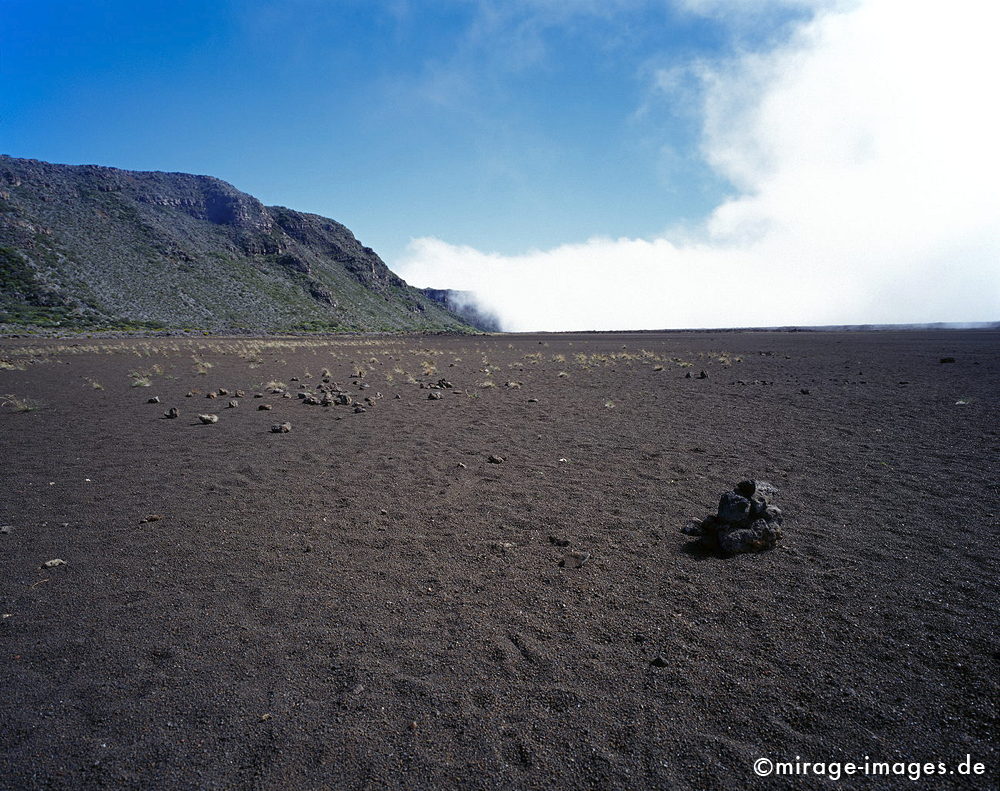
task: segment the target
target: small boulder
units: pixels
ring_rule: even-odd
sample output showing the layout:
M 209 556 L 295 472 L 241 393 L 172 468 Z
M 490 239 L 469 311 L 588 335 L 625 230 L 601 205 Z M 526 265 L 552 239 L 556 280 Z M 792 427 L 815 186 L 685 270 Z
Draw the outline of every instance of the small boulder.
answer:
M 275 424 L 271 426 L 271 433 L 286 433 L 290 432 L 292 427 L 290 422 L 287 421 L 279 424 Z
M 236 408 L 240 405 L 239 404 L 238 400 L 233 399 L 228 402 L 227 407 L 228 408 L 233 409 L 231 408 Z
M 171 407 L 164 413 L 164 417 L 170 419 L 176 419 L 179 415 L 179 410 L 175 407 Z
M 259 405 L 258 406 L 258 411 L 269 411 L 273 408 L 271 404 L 264 403 Z
M 428 396 L 428 400 L 439 400 L 443 398 L 442 392 L 437 391 L 431 391 Z
M 218 422 L 218 416 L 214 414 L 201 414 L 197 416 L 199 420 L 202 424 L 213 424 Z
M 160 398 L 157 396 L 156 396 L 149 398 L 147 401 L 148 404 L 156 404 L 160 403 Z
M 489 455 L 487 462 L 495 464 L 501 464 L 505 462 L 504 458 L 498 455 Z

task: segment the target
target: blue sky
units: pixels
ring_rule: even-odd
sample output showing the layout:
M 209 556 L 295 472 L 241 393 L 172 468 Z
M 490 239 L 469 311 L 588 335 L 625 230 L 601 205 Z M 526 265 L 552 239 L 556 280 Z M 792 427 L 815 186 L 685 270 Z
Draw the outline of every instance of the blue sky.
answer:
M 646 236 L 707 214 L 728 187 L 700 159 L 696 109 L 656 94 L 656 71 L 759 46 L 797 15 L 792 10 L 770 13 L 756 25 L 739 27 L 662 2 L 469 0 L 232 2 L 57 2 L 9 0 L 2 5 L 0 151 L 57 162 L 212 174 L 270 203 L 325 214 L 343 222 L 390 260 L 399 256 L 411 237 L 432 236 L 494 252 L 512 253 L 600 236 Z
M 547 330 L 988 321 L 1000 319 L 999 107 L 992 101 L 1000 58 L 992 33 L 1000 27 L 1000 8 L 991 0 L 959 0 L 946 4 L 891 0 L 274 0 L 52 2 L 6 0 L 0 6 L 0 152 L 56 162 L 203 173 L 221 177 L 264 201 L 339 219 L 413 285 L 464 289 L 512 330 Z

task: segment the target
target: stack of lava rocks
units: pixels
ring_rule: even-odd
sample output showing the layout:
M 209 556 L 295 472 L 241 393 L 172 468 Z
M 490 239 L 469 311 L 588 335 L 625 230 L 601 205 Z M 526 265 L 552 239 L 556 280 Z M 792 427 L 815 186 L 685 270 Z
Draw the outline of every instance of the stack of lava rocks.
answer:
M 727 556 L 772 548 L 782 536 L 782 515 L 780 509 L 768 503 L 765 495 L 776 495 L 776 489 L 764 481 L 744 480 L 721 496 L 717 513 L 700 520 L 693 520 L 682 528 L 683 533 L 697 537 L 707 549 L 716 550 Z

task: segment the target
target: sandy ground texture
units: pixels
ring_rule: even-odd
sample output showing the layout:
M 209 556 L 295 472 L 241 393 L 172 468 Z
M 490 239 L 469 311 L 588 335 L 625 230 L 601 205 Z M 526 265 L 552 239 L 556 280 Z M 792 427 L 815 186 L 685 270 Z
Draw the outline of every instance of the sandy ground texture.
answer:
M 843 788 L 996 788 L 997 778 L 1000 333 L 984 331 L 849 333 L 706 333 L 300 339 L 0 340 L 0 661 L 0 789 L 829 789 L 834 782 L 821 776 L 758 777 L 755 760 L 829 762 L 941 763 L 947 774 L 915 782 L 907 776 L 843 776 Z M 775 550 L 723 559 L 694 549 L 680 527 L 714 510 L 721 493 L 745 476 L 772 481 L 785 517 L 784 538 Z M 309 404 L 331 390 L 362 404 Z M 980 776 L 957 773 L 967 756 L 985 767 Z M 587 563 L 559 563 L 576 551 Z

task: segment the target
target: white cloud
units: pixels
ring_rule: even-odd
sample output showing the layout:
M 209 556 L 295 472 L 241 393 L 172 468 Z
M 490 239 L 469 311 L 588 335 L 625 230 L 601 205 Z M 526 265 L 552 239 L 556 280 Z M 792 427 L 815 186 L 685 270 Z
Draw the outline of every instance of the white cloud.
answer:
M 876 0 L 846 5 L 816 2 L 817 14 L 778 49 L 699 69 L 703 95 L 703 153 L 709 163 L 735 186 L 739 194 L 719 206 L 699 229 L 658 239 L 599 239 L 504 258 L 432 239 L 416 239 L 395 269 L 414 284 L 472 290 L 512 330 L 610 329 L 801 324 L 994 320 L 1000 318 L 1000 113 L 993 97 L 1000 61 L 993 37 L 1000 15 L 992 3 L 962 0 L 949 4 Z M 726 0 L 686 0 L 704 11 L 723 7 Z

